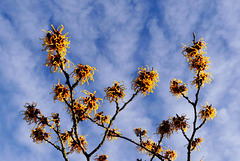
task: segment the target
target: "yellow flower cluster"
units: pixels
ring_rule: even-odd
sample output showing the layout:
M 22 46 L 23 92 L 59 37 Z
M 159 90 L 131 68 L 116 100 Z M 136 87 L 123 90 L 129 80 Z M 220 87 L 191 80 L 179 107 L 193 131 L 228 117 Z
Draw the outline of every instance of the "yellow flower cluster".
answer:
M 76 68 L 75 68 L 73 72 L 74 74 L 73 78 L 74 78 L 75 81 L 79 80 L 81 81 L 81 85 L 85 83 L 86 81 L 88 85 L 88 81 L 89 79 L 93 81 L 94 81 L 93 77 L 94 71 L 97 69 L 88 65 L 82 65 L 81 63 L 79 64 L 78 64 Z
M 77 153 L 81 153 L 82 151 L 82 149 L 81 148 L 75 140 L 71 140 L 69 146 L 71 152 L 76 151 Z M 83 135 L 79 137 L 80 143 L 84 150 L 86 150 L 86 148 L 87 144 L 88 144 L 84 135 Z
M 162 135 L 163 136 L 167 136 L 165 137 L 169 138 L 173 132 L 171 122 L 168 120 L 163 120 L 161 124 L 160 123 L 157 129 L 157 132 L 155 133 Z
M 89 114 L 94 110 L 96 114 L 96 111 L 100 105 L 100 99 L 102 102 L 102 99 L 100 98 L 95 97 L 96 90 L 94 93 L 90 93 L 90 92 L 86 90 L 82 91 L 88 96 L 86 97 L 82 97 L 81 100 L 83 103 L 83 105 L 85 105 L 87 109 L 87 114 Z
M 70 41 L 68 40 L 67 33 L 63 35 L 62 32 L 64 28 L 63 25 L 59 26 L 56 30 L 52 24 L 51 26 L 53 30 L 47 31 L 43 30 L 46 34 L 46 35 L 43 39 L 43 44 L 42 44 L 44 48 L 43 51 L 47 51 L 48 52 L 47 59 L 45 65 L 50 67 L 50 72 L 51 72 L 58 72 L 60 67 L 64 69 L 69 67 L 69 63 L 70 61 L 65 59 L 65 56 L 67 52 L 67 48 L 69 48 Z M 52 68 L 54 68 L 54 70 L 52 71 Z
M 153 70 L 149 71 L 149 67 L 147 65 L 147 68 L 142 68 L 144 67 L 138 68 L 138 75 L 132 82 L 132 88 L 135 92 L 137 91 L 141 91 L 141 94 L 144 96 L 148 95 L 150 92 L 153 93 L 153 89 L 155 89 L 155 86 L 158 86 L 157 83 L 159 80 L 159 76 L 156 70 Z
M 42 143 L 45 139 L 45 141 L 51 139 L 50 133 L 46 133 L 46 131 L 43 127 L 39 126 L 36 128 L 34 128 L 32 129 L 30 137 L 34 140 L 32 141 L 37 143 L 40 142 Z
M 196 152 L 197 150 L 197 146 L 200 146 L 200 143 L 204 142 L 203 141 L 203 139 L 201 138 L 195 138 L 192 142 L 191 147 L 191 151 L 195 149 Z M 199 151 L 199 147 L 198 148 Z
M 106 93 L 105 99 L 109 100 L 111 104 L 112 101 L 119 103 L 118 102 L 120 98 L 123 102 L 123 100 L 124 98 L 126 94 L 125 94 L 124 90 L 126 90 L 124 83 L 123 85 L 119 85 L 119 82 L 115 81 L 113 82 L 113 86 L 111 87 L 104 88 L 106 89 L 104 90 Z
M 204 84 L 207 83 L 209 84 L 212 80 L 211 78 L 213 78 L 210 72 L 200 71 L 199 75 L 194 76 L 194 80 L 191 82 L 191 85 L 196 85 L 197 89 L 198 88 L 202 86 L 204 87 Z
M 141 137 L 139 136 L 144 137 L 145 137 L 147 133 L 147 130 L 146 129 L 142 130 L 140 126 L 139 128 L 135 128 L 134 131 L 137 137 Z
M 163 150 L 161 146 L 156 144 L 155 142 L 149 139 L 145 139 L 147 140 L 143 140 L 141 145 L 144 146 L 143 147 L 140 147 L 142 146 L 137 146 L 137 148 L 139 151 L 140 152 L 148 154 L 150 156 L 154 155 L 153 154 L 149 152 L 150 151 L 155 153 L 160 154 L 158 153 L 163 152 Z M 148 152 L 146 149 L 150 150 Z M 145 147 L 146 148 L 143 148 L 144 147 Z
M 187 93 L 188 89 L 187 90 L 186 84 L 181 81 L 182 80 L 176 79 L 178 80 L 175 79 L 171 80 L 170 87 L 170 91 L 173 95 L 173 96 L 177 95 L 178 100 L 180 97 L 180 95 L 185 95 L 186 97 Z
M 57 100 L 64 102 L 64 99 L 67 100 L 70 98 L 70 92 L 67 86 L 62 84 L 61 83 L 60 85 L 58 80 L 58 84 L 53 86 L 53 93 L 55 94 L 54 97 L 54 101 Z
M 209 104 L 202 106 L 202 108 L 199 113 L 199 117 L 204 120 L 204 119 L 209 120 L 215 118 L 217 113 L 216 108 L 212 107 L 212 105 L 207 105 Z
M 198 41 L 199 42 L 193 42 L 195 43 L 191 46 L 186 47 L 185 44 L 182 51 L 183 54 L 187 59 L 189 66 L 190 70 L 194 71 L 196 75 L 195 77 L 194 75 L 194 79 L 191 84 L 194 85 L 196 85 L 196 88 L 201 88 L 199 87 L 204 86 L 204 83 L 210 83 L 212 79 L 211 79 L 212 77 L 210 73 L 205 71 L 210 68 L 209 63 L 210 65 L 209 57 L 203 55 L 207 53 L 204 51 L 206 48 L 206 44 L 203 40 L 203 38 Z
M 55 124 L 56 125 L 60 125 L 60 121 L 59 114 L 57 113 L 52 113 L 52 117 L 51 115 L 52 119 L 51 120 L 49 120 L 53 122 L 51 127 L 49 128 L 53 128 Z
M 49 121 L 48 122 L 48 117 L 46 117 L 43 115 L 42 114 L 39 118 L 38 122 L 38 126 L 43 127 L 41 128 L 45 128 Z
M 103 115 L 103 111 L 100 111 L 102 112 L 97 112 L 99 113 L 95 114 L 94 121 L 100 124 L 104 125 L 105 123 L 108 124 L 110 123 L 110 119 L 109 116 L 107 116 Z
M 54 51 L 62 55 L 60 56 L 65 56 L 67 51 L 66 49 L 69 48 L 70 41 L 67 39 L 70 37 L 67 37 L 68 33 L 67 33 L 63 35 L 62 32 L 64 28 L 64 26 L 62 25 L 57 28 L 57 30 L 55 29 L 53 25 L 51 25 L 51 26 L 53 30 L 47 31 L 43 30 L 46 34 L 46 35 L 43 39 L 43 44 L 42 44 L 44 48 L 43 51 L 48 51 L 49 54 L 54 54 Z
M 49 68 L 49 69 L 51 73 L 55 72 L 59 72 L 59 67 L 60 69 L 62 65 L 63 69 L 65 69 L 67 67 L 68 69 L 69 65 L 69 61 L 67 60 L 63 57 L 61 57 L 61 55 L 57 53 L 58 54 L 52 55 L 54 54 L 49 54 L 46 61 L 45 65 L 50 67 Z M 53 67 L 53 71 L 52 69 Z
M 173 161 L 177 158 L 177 154 L 175 150 L 172 151 L 168 149 L 164 151 L 164 156 L 166 159 L 165 158 L 166 161 L 169 160 Z
M 186 132 L 189 127 L 189 125 L 187 121 L 188 119 L 187 120 L 186 115 L 182 115 L 181 117 L 177 115 L 176 117 L 171 118 L 172 122 L 172 127 L 175 132 L 177 132 L 177 131 L 182 129 L 183 130 Z
M 72 132 L 68 131 L 66 133 L 64 129 L 64 133 L 60 133 L 60 136 L 62 140 L 64 145 L 66 145 L 66 141 L 68 145 L 70 148 L 72 139 L 71 135 L 72 137 Z
M 86 120 L 89 115 L 89 113 L 92 111 L 88 111 L 87 107 L 85 106 L 87 105 L 83 105 L 80 100 L 75 100 L 73 104 L 73 109 L 76 115 L 78 121 L 81 121 Z M 70 108 L 68 108 L 68 111 L 71 112 Z
M 103 155 L 105 154 L 101 155 L 96 155 L 96 158 L 93 160 L 98 161 L 109 161 L 107 160 L 108 156 L 109 155 Z
M 187 121 L 186 115 L 182 115 L 181 117 L 177 115 L 176 117 L 172 117 L 171 119 L 171 117 L 167 120 L 163 120 L 161 124 L 158 125 L 160 126 L 158 126 L 156 134 L 160 134 L 162 136 L 166 136 L 164 137 L 169 138 L 173 132 L 173 131 L 177 132 L 178 130 L 182 130 L 186 131 L 189 127 L 189 125 Z
M 24 115 L 23 121 L 24 119 L 28 124 L 37 123 L 38 121 L 37 122 L 37 117 L 39 117 L 41 113 L 39 109 L 36 108 L 37 104 L 36 103 L 32 103 L 32 104 L 27 103 L 23 106 L 28 109 L 25 110 L 27 111 L 21 111 L 22 114 L 20 115 Z
M 116 139 L 117 141 L 117 136 L 122 134 L 116 130 L 120 130 L 118 129 L 110 129 L 107 135 L 107 138 L 109 141 L 113 141 L 111 140 Z

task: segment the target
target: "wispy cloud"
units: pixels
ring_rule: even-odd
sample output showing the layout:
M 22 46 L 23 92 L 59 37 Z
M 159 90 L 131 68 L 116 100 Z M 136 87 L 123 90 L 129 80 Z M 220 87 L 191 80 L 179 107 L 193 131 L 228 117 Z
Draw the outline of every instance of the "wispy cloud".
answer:
M 71 43 L 69 57 L 75 64 L 79 63 L 88 64 L 95 67 L 99 70 L 94 76 L 95 82 L 83 87 L 91 91 L 97 90 L 98 97 L 104 97 L 104 88 L 111 85 L 113 81 L 123 81 L 127 86 L 127 99 L 133 92 L 131 88 L 131 81 L 139 66 L 148 65 L 159 71 L 160 82 L 154 93 L 146 97 L 138 96 L 119 117 L 114 125 L 121 129 L 123 134 L 135 139 L 132 129 L 140 126 L 147 129 L 152 135 L 155 131 L 156 125 L 162 120 L 177 113 L 188 113 L 191 117 L 191 108 L 184 99 L 176 100 L 169 92 L 169 81 L 174 78 L 179 78 L 189 83 L 193 76 L 188 69 L 186 61 L 181 54 L 181 43 L 186 44 L 192 42 L 192 32 L 196 32 L 198 38 L 203 37 L 209 45 L 207 51 L 212 60 L 211 69 L 214 79 L 211 85 L 206 85 L 202 91 L 201 98 L 201 103 L 208 101 L 218 109 L 218 118 L 206 125 L 199 134 L 205 138 L 200 152 L 194 153 L 194 160 L 200 160 L 203 155 L 205 160 L 217 161 L 222 160 L 236 160 L 240 157 L 237 151 L 240 147 L 238 139 L 239 130 L 239 94 L 238 90 L 240 73 L 238 69 L 240 57 L 239 52 L 239 33 L 240 22 L 238 14 L 240 5 L 234 1 L 209 1 L 150 2 L 137 0 L 131 1 L 84 1 L 80 2 L 73 0 L 69 1 L 41 1 L 33 2 L 27 1 L 1 2 L 0 46 L 1 56 L 0 62 L 1 84 L 1 122 L 0 129 L 5 132 L 0 134 L 3 150 L 0 154 L 3 159 L 12 160 L 55 160 L 61 159 L 61 154 L 56 151 L 48 145 L 35 145 L 29 137 L 28 127 L 19 115 L 19 111 L 23 109 L 25 102 L 36 101 L 43 112 L 49 114 L 56 110 L 60 112 L 64 107 L 59 103 L 53 103 L 50 93 L 53 83 L 57 83 L 60 74 L 49 75 L 48 68 L 41 65 L 45 62 L 46 54 L 42 52 L 41 42 L 39 38 L 43 37 L 42 29 L 48 30 L 51 24 L 57 26 L 63 24 L 65 27 L 64 31 L 69 32 Z M 140 156 L 147 159 L 147 157 L 137 153 L 134 146 L 118 138 L 118 141 L 110 142 L 103 146 L 102 151 L 107 153 L 111 160 L 133 160 Z M 172 140 L 166 140 L 166 145 L 178 150 L 179 154 L 178 160 L 184 160 L 186 155 L 184 138 L 179 134 L 174 135 Z M 90 126 L 85 130 L 90 132 L 89 138 L 102 133 L 94 126 Z M 114 112 L 114 105 L 105 102 L 103 108 L 108 113 Z M 62 118 L 66 121 L 65 126 L 70 126 L 69 118 L 64 113 Z M 71 160 L 79 160 L 78 155 L 72 155 Z M 194 92 L 189 92 L 190 97 L 194 98 Z M 90 149 L 94 143 L 89 145 Z

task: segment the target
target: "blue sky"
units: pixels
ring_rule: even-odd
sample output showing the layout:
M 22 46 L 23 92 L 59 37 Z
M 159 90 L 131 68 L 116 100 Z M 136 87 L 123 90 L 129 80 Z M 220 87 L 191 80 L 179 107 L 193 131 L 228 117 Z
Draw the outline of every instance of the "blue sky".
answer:
M 1 55 L 0 64 L 1 83 L 0 98 L 0 143 L 0 152 L 1 160 L 13 161 L 18 160 L 27 161 L 63 160 L 60 153 L 47 144 L 36 145 L 30 138 L 30 128 L 19 115 L 19 111 L 24 110 L 23 105 L 27 102 L 37 102 L 43 114 L 49 115 L 54 111 L 61 112 L 61 125 L 67 128 L 72 124 L 63 109 L 64 105 L 53 101 L 53 95 L 49 95 L 53 84 L 56 84 L 59 78 L 64 81 L 63 76 L 58 73 L 50 74 L 48 68 L 43 65 L 46 58 L 46 53 L 42 52 L 42 40 L 38 40 L 46 34 L 41 29 L 49 30 L 52 23 L 54 26 L 65 25 L 64 32 L 69 32 L 71 43 L 68 58 L 76 64 L 81 63 L 96 67 L 99 71 L 94 75 L 95 82 L 81 87 L 78 92 L 82 89 L 86 89 L 92 92 L 97 90 L 97 96 L 104 98 L 104 88 L 111 85 L 113 81 L 124 81 L 127 88 L 127 99 L 132 95 L 131 82 L 139 67 L 147 65 L 156 69 L 159 73 L 160 82 L 152 95 L 144 97 L 138 96 L 119 116 L 113 126 L 121 129 L 122 134 L 137 140 L 132 130 L 137 127 L 147 128 L 152 139 L 158 139 L 155 135 L 157 124 L 171 116 L 184 113 L 192 116 L 191 106 L 183 99 L 178 100 L 169 93 L 169 81 L 174 78 L 181 79 L 189 85 L 193 75 L 188 69 L 187 64 L 181 53 L 181 43 L 187 44 L 192 42 L 192 32 L 196 33 L 198 39 L 202 37 L 208 44 L 207 52 L 211 62 L 211 72 L 214 78 L 210 85 L 205 85 L 200 95 L 200 104 L 212 103 L 218 112 L 218 117 L 204 126 L 197 135 L 205 138 L 202 144 L 200 152 L 193 152 L 193 161 L 198 161 L 202 158 L 207 161 L 238 160 L 240 156 L 240 143 L 239 139 L 240 133 L 240 98 L 240 72 L 239 68 L 240 58 L 240 17 L 240 3 L 236 0 L 203 0 L 199 1 L 189 0 L 176 1 L 170 0 L 166 1 L 160 0 L 108 0 L 102 1 L 88 0 L 76 1 L 78 0 L 38 1 L 24 0 L 20 1 L 14 0 L 0 0 L 0 51 Z M 110 161 L 120 160 L 124 161 L 135 160 L 139 158 L 150 160 L 145 156 L 135 150 L 135 146 L 119 138 L 118 141 L 107 142 L 98 153 L 108 153 Z M 186 160 L 186 141 L 180 133 L 164 141 L 164 146 L 168 146 L 177 151 L 179 155 L 177 161 Z M 81 133 L 87 133 L 90 139 L 88 148 L 92 149 L 96 144 L 103 131 L 92 124 L 84 123 Z M 115 106 L 105 101 L 102 108 L 107 114 L 113 114 Z M 69 156 L 71 161 L 84 160 L 82 156 L 73 154 Z M 189 92 L 189 97 L 193 99 L 195 90 L 193 87 Z

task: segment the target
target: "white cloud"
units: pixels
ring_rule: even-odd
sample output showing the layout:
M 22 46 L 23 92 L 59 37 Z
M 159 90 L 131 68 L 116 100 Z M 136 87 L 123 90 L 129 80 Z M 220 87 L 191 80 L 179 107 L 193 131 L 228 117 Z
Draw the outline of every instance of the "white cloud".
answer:
M 128 99 L 132 92 L 130 85 L 132 78 L 137 71 L 137 67 L 146 64 L 158 70 L 160 78 L 159 86 L 152 95 L 143 98 L 139 96 L 120 114 L 114 125 L 120 128 L 125 135 L 134 137 L 132 129 L 139 125 L 154 133 L 156 128 L 155 124 L 171 115 L 182 112 L 191 115 L 191 108 L 184 99 L 176 100 L 169 92 L 169 81 L 173 78 L 181 78 L 187 83 L 191 80 L 192 75 L 187 68 L 187 64 L 181 53 L 181 43 L 187 43 L 192 41 L 192 32 L 196 32 L 198 37 L 204 37 L 208 44 L 208 54 L 211 58 L 212 65 L 211 69 L 214 79 L 211 85 L 206 85 L 202 91 L 201 98 L 201 103 L 208 101 L 218 109 L 218 118 L 208 124 L 197 133 L 206 138 L 200 152 L 193 153 L 198 161 L 204 154 L 206 160 L 218 161 L 223 159 L 236 160 L 240 157 L 237 151 L 240 147 L 238 139 L 239 128 L 239 98 L 239 72 L 238 68 L 239 64 L 239 19 L 238 15 L 239 5 L 234 1 L 214 1 L 210 3 L 206 1 L 159 2 L 157 7 L 151 8 L 150 2 L 134 1 L 81 1 L 69 0 L 71 1 L 45 2 L 33 2 L 27 1 L 12 3 L 6 2 L 1 6 L 8 6 L 10 10 L 2 9 L 1 14 L 0 35 L 1 67 L 0 71 L 2 76 L 3 90 L 9 93 L 10 103 L 6 103 L 1 99 L 4 114 L 7 114 L 7 108 L 17 111 L 22 110 L 25 102 L 37 101 L 39 106 L 45 114 L 50 114 L 53 110 L 61 111 L 62 104 L 53 104 L 49 94 L 52 84 L 56 82 L 60 74 L 50 75 L 46 67 L 42 66 L 45 58 L 41 51 L 41 42 L 38 38 L 44 35 L 43 29 L 48 30 L 49 25 L 53 23 L 57 25 L 63 24 L 65 28 L 64 32 L 69 32 L 71 43 L 69 58 L 75 63 L 81 62 L 94 66 L 100 71 L 95 74 L 95 82 L 85 87 L 91 90 L 98 90 L 99 96 L 103 95 L 103 89 L 111 85 L 112 81 L 124 81 L 128 88 Z M 49 145 L 38 146 L 33 144 L 27 133 L 27 126 L 21 122 L 17 123 L 18 127 L 13 125 L 18 114 L 14 113 L 5 116 L 8 120 L 7 128 L 15 127 L 18 134 L 14 136 L 16 146 L 25 148 L 31 153 L 20 157 L 22 161 L 31 156 L 30 160 L 47 160 L 43 154 L 48 154 L 52 158 L 61 158 L 61 154 L 52 149 L 48 152 Z M 105 144 L 102 150 L 110 155 L 110 160 L 135 160 L 138 155 L 132 144 L 120 140 Z M 177 160 L 184 160 L 186 153 L 182 148 L 186 142 L 180 134 L 174 136 L 172 141 L 167 142 L 174 150 L 175 146 L 181 155 Z M 12 145 L 6 145 L 2 153 L 5 159 L 10 153 L 14 161 L 17 157 L 10 152 Z M 104 103 L 107 114 L 114 111 L 113 104 Z M 90 126 L 88 130 L 94 134 L 99 134 L 98 130 Z M 149 34 L 145 41 L 140 39 L 144 37 L 144 33 Z M 78 155 L 72 155 L 71 160 L 77 160 Z M 146 42 L 145 47 L 139 46 L 139 42 Z M 193 92 L 189 92 L 190 97 L 194 99 Z M 71 125 L 68 120 L 66 126 Z M 64 119 L 69 120 L 65 114 Z M 51 152 L 59 154 L 54 156 Z M 34 152 L 36 159 L 32 158 Z M 1 129 L 6 128 L 1 125 Z

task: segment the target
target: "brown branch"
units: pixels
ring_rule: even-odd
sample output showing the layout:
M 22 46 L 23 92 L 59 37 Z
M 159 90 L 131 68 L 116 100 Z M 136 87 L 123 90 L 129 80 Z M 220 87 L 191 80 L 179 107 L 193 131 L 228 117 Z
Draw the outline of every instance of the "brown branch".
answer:
M 200 129 L 206 122 L 206 117 L 201 124 L 196 128 L 196 130 Z
M 73 94 L 73 89 L 74 89 L 70 82 L 70 78 L 69 74 L 65 71 L 62 64 L 61 63 L 60 67 L 63 72 L 66 79 L 66 84 L 68 85 L 70 92 L 70 97 L 71 103 L 69 107 L 70 108 L 72 112 L 73 126 L 74 131 L 72 132 L 74 133 L 77 144 L 79 145 L 83 153 L 87 159 L 87 160 L 89 159 L 89 155 L 85 150 L 82 145 L 79 139 L 77 129 L 77 125 L 78 125 L 75 112 L 74 111 L 73 105 L 74 101 Z M 69 105 L 68 102 L 67 104 Z

